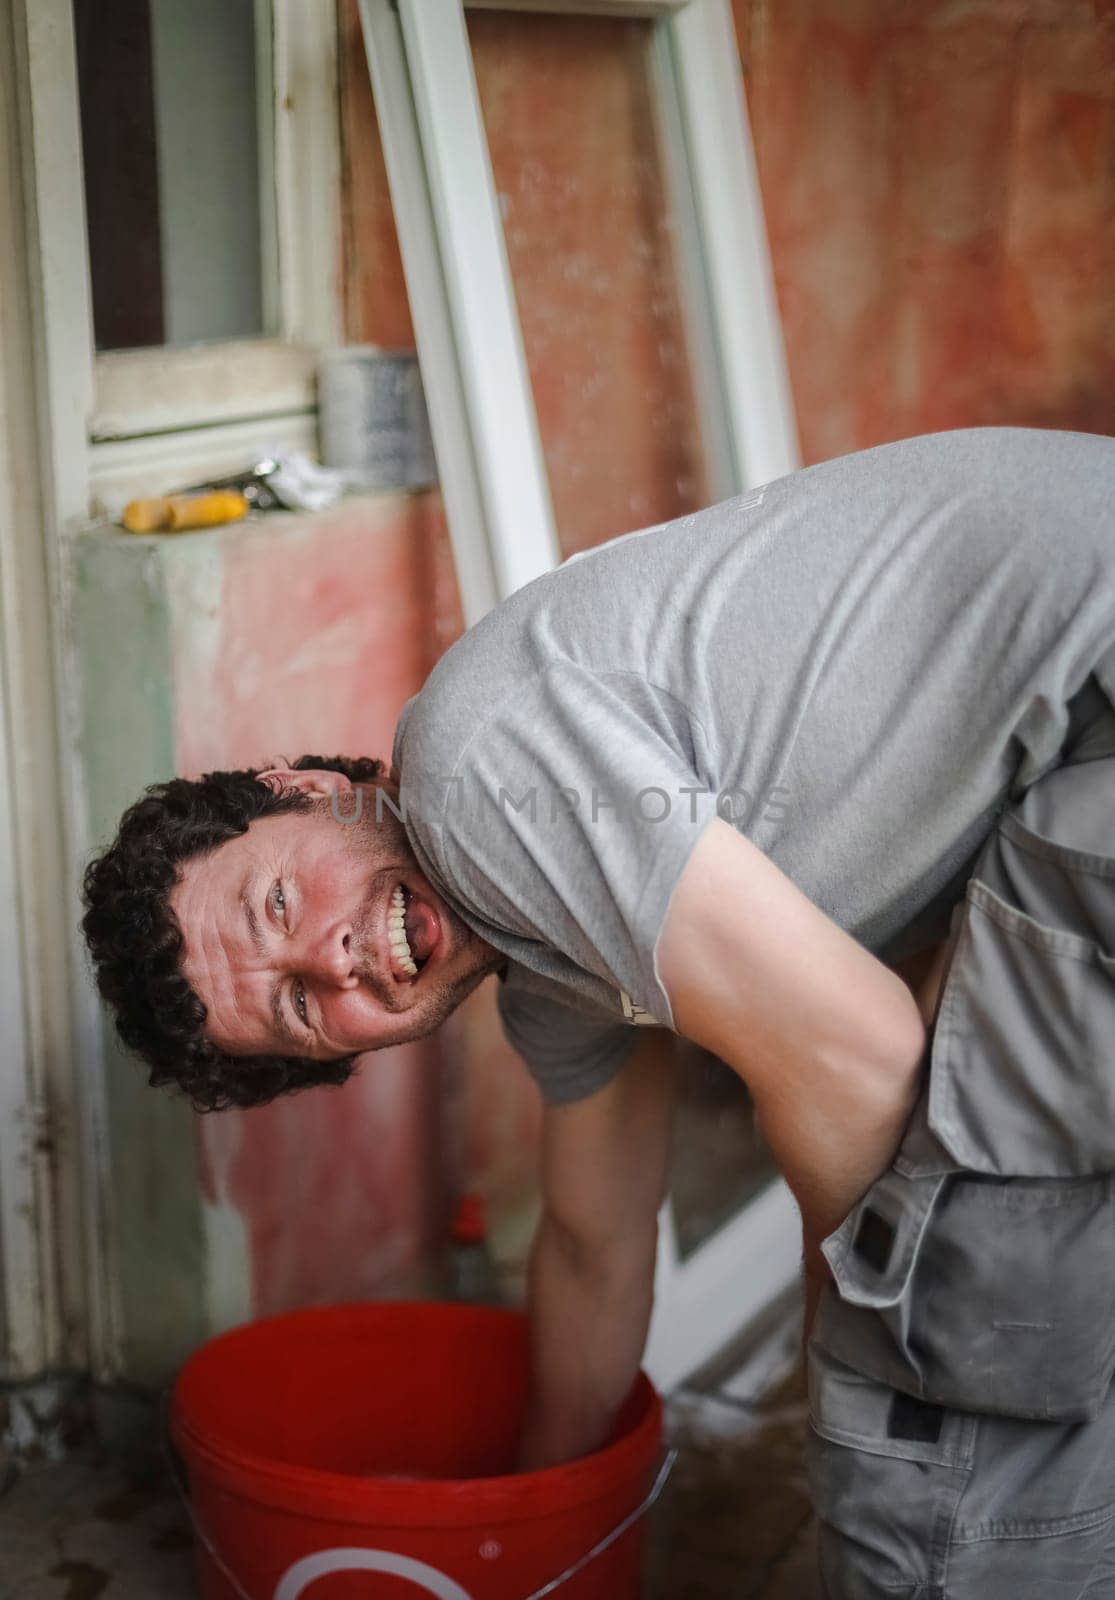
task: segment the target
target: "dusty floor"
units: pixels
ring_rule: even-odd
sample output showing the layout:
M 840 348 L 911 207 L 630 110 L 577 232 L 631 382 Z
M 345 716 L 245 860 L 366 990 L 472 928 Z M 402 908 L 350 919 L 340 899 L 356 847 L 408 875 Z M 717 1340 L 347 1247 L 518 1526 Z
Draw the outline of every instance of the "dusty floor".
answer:
M 801 1444 L 805 1423 L 805 1403 L 801 1380 L 796 1375 L 753 1403 L 682 1389 L 667 1407 L 667 1433 L 680 1452 L 666 1490 L 648 1521 L 645 1600 L 816 1600 L 815 1531 L 801 1464 Z
M 645 1600 L 814 1600 L 812 1527 L 799 1460 L 805 1406 L 796 1376 L 754 1400 L 689 1386 L 672 1397 L 667 1408 L 667 1436 L 680 1450 L 668 1483 L 647 1521 Z M 0 1497 L 0 1600 L 196 1600 L 188 1521 L 163 1465 L 156 1457 L 130 1471 L 90 1450 L 76 1459 L 26 1470 Z

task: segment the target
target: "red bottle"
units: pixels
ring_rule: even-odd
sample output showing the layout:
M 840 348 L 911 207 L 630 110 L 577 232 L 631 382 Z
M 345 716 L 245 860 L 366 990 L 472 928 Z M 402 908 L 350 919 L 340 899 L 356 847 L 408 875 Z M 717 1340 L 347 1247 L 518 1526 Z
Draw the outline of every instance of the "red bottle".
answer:
M 498 1274 L 487 1244 L 486 1211 L 482 1195 L 469 1192 L 460 1197 L 450 1224 L 445 1296 L 449 1300 L 500 1306 L 503 1302 Z

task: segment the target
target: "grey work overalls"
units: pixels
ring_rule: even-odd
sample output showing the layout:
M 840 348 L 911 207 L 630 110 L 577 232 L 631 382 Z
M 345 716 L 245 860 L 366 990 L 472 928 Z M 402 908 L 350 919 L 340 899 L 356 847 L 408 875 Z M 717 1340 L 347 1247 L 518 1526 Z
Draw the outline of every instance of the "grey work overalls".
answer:
M 1052 770 L 1001 811 L 952 918 L 950 959 L 930 1033 L 925 1089 L 896 1160 L 823 1246 L 835 1279 L 822 1298 L 809 1346 L 810 1421 L 806 1463 L 821 1530 L 821 1589 L 827 1600 L 1089 1600 L 1115 1595 L 1115 935 L 1115 713 L 1097 687 L 1086 729 Z

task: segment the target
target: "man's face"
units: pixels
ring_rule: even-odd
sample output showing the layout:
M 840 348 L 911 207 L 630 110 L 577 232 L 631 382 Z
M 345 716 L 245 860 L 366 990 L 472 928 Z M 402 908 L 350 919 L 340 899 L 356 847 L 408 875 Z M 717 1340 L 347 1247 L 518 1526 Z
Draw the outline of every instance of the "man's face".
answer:
M 338 821 L 355 815 L 357 796 L 342 779 L 335 801 L 298 775 L 299 785 L 315 796 L 312 811 L 266 817 L 251 823 L 247 832 L 184 864 L 169 902 L 185 937 L 182 971 L 208 1012 L 204 1034 L 229 1055 L 279 1054 L 324 1060 L 419 1038 L 435 1029 L 502 959 L 439 898 L 418 868 L 401 822 L 385 802 L 377 822 L 375 786 L 363 786 L 363 813 L 357 821 Z

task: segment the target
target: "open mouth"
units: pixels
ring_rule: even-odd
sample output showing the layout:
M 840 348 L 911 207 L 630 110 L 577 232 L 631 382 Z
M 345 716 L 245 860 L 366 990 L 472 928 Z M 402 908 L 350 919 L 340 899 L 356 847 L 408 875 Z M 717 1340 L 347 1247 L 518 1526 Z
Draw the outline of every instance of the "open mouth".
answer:
M 388 947 L 391 970 L 396 981 L 413 983 L 429 960 L 440 940 L 441 934 L 440 918 L 434 908 L 416 896 L 401 883 L 394 887 L 390 898 L 387 922 Z

